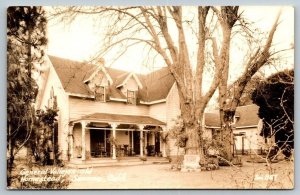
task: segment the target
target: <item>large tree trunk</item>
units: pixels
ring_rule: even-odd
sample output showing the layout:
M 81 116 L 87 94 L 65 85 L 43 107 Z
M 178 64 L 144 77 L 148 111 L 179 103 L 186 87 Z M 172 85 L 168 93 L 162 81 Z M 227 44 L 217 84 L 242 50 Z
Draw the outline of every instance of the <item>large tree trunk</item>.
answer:
M 280 15 L 280 12 L 276 18 L 274 23 L 271 29 L 263 49 L 261 53 L 259 48 L 250 58 L 246 64 L 246 68 L 243 74 L 238 78 L 236 82 L 237 86 L 235 89 L 233 96 L 230 97 L 229 93 L 229 89 L 227 85 L 228 75 L 229 68 L 225 69 L 225 77 L 222 77 L 219 88 L 219 95 L 220 117 L 222 130 L 223 134 L 224 152 L 224 156 L 227 160 L 231 161 L 233 157 L 233 147 L 234 143 L 233 134 L 233 130 L 231 125 L 234 119 L 235 112 L 240 102 L 240 99 L 247 84 L 251 79 L 254 74 L 268 61 L 271 56 L 269 51 L 272 43 L 273 37 L 277 27 Z
M 185 153 L 191 155 L 201 155 L 200 150 L 200 142 L 199 138 L 198 129 L 197 125 L 193 125 L 195 126 L 186 127 L 186 129 L 185 130 L 188 137 L 186 138 L 188 138 L 186 142 Z
M 234 118 L 234 113 L 236 113 L 232 111 L 228 111 L 220 110 L 220 116 L 222 127 L 221 126 L 222 136 L 222 142 L 224 143 L 223 150 L 223 158 L 224 158 L 229 161 L 231 161 L 233 158 L 234 149 L 233 151 L 234 144 L 233 133 L 232 125 Z

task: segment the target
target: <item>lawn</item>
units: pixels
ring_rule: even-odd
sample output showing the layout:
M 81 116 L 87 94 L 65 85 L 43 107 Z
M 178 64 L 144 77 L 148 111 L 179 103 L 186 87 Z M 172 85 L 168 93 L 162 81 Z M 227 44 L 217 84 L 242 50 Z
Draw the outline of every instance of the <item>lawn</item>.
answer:
M 220 167 L 220 169 L 212 171 L 190 172 L 183 172 L 170 170 L 171 164 L 158 164 L 133 166 L 105 167 L 94 168 L 89 170 L 89 174 L 81 175 L 71 175 L 72 182 L 69 186 L 70 189 L 152 189 L 204 189 L 208 188 L 213 189 L 245 189 L 243 188 L 251 189 L 255 188 L 266 189 L 289 189 L 293 188 L 294 178 L 294 166 L 293 162 L 287 161 L 281 161 L 271 165 L 272 169 L 265 163 L 251 163 L 244 161 L 242 167 Z

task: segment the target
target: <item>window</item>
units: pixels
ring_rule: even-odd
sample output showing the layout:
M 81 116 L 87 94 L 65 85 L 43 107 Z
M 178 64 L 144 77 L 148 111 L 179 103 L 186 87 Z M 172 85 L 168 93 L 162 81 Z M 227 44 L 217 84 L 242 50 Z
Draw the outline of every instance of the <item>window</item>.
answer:
M 221 131 L 218 129 L 212 129 L 212 139 L 216 140 L 221 138 Z
M 95 86 L 95 98 L 98 102 L 99 101 L 105 102 L 105 87 L 103 86 Z
M 50 98 L 48 100 L 48 108 L 55 109 L 57 108 L 57 98 L 54 94 L 54 90 L 52 86 L 50 93 Z
M 231 124 L 236 124 L 240 117 L 235 115 L 234 118 L 233 123 Z
M 132 104 L 136 104 L 136 96 L 135 91 L 133 91 L 127 90 L 127 103 Z

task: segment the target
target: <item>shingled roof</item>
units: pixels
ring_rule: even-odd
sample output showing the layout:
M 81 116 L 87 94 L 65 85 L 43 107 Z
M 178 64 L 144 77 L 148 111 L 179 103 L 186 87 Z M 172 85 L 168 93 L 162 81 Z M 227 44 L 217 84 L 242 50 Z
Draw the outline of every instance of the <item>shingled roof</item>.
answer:
M 95 114 L 86 115 L 78 119 L 73 121 L 84 120 L 91 120 L 101 122 L 116 122 L 130 124 L 135 124 L 154 125 L 165 125 L 165 123 L 161 121 L 148 116 L 130 115 L 113 114 L 105 113 L 93 113 Z
M 98 67 L 96 65 L 87 63 L 70 60 L 53 56 L 48 56 L 63 86 L 66 92 L 73 94 L 87 96 L 93 96 L 94 94 L 84 82 L 86 80 L 96 71 Z M 143 89 L 140 89 L 138 94 L 140 99 L 145 102 L 149 102 L 164 99 L 166 98 L 175 80 L 167 67 L 165 67 L 146 75 L 136 74 L 136 75 L 143 85 Z M 108 67 L 104 67 L 113 81 L 113 85 L 110 86 L 110 97 L 115 98 L 125 98 L 124 94 L 120 90 L 116 88 L 117 85 L 123 82 L 130 73 L 126 71 L 116 69 Z
M 235 126 L 237 128 L 243 127 L 250 126 L 258 125 L 259 120 L 260 120 L 258 116 L 258 111 L 259 107 L 257 105 L 253 104 L 249 105 L 237 107 L 235 116 L 237 116 L 237 120 Z M 218 111 L 211 113 L 205 113 L 205 125 L 209 127 L 220 127 L 220 116 Z

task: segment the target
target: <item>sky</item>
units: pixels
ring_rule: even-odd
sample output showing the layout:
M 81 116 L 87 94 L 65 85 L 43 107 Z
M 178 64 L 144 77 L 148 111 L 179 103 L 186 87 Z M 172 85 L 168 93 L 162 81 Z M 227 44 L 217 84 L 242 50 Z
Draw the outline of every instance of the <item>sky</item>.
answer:
M 62 22 L 58 23 L 54 21 L 49 21 L 48 28 L 48 36 L 49 40 L 48 47 L 48 54 L 61 57 L 80 61 L 89 60 L 101 47 L 101 39 L 104 35 L 96 24 L 95 26 L 95 21 L 90 18 L 83 16 L 79 17 L 70 25 Z M 272 25 L 279 10 L 282 9 L 281 22 L 275 35 L 274 43 L 278 49 L 282 49 L 290 47 L 290 44 L 294 42 L 294 11 L 292 7 L 253 6 L 245 7 L 241 6 L 239 10 L 244 10 L 243 15 L 251 21 L 256 22 L 253 24 L 263 31 L 268 32 Z M 148 56 L 139 48 L 134 48 L 129 50 L 126 54 L 117 61 L 111 63 L 114 56 L 103 56 L 107 66 L 110 66 L 119 69 L 141 73 L 147 73 L 152 69 L 164 66 L 164 63 L 160 61 L 153 68 L 146 65 L 143 59 Z M 232 43 L 231 71 L 234 77 L 235 73 L 242 72 L 240 67 L 243 61 L 243 55 L 234 55 L 239 52 L 238 47 L 242 47 L 237 41 L 234 46 Z M 283 59 L 287 59 L 287 63 L 291 65 L 294 62 L 293 51 L 283 57 Z M 271 71 L 268 68 L 264 71 Z

